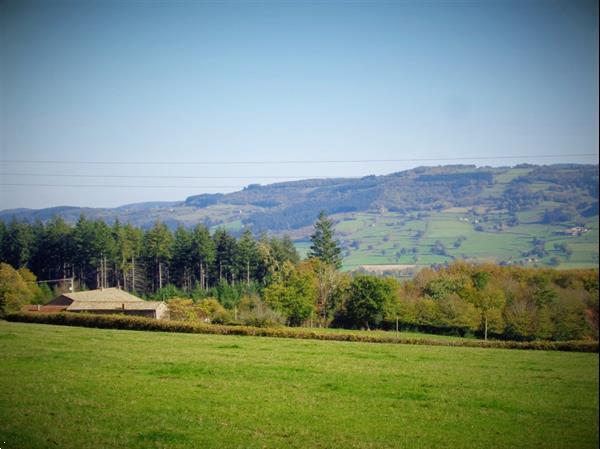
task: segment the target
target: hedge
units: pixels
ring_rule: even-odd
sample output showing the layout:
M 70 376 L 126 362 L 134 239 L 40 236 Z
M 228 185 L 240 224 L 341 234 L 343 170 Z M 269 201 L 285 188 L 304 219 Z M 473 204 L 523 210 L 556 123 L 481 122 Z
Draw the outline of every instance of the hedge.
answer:
M 560 342 L 546 341 L 510 341 L 455 340 L 403 338 L 375 335 L 348 333 L 321 333 L 317 331 L 309 331 L 284 327 L 278 328 L 265 328 L 242 326 L 200 324 L 172 321 L 161 321 L 150 318 L 113 315 L 81 314 L 68 312 L 51 314 L 40 313 L 16 312 L 4 316 L 7 321 L 18 322 L 63 325 L 110 329 L 153 331 L 187 333 L 227 335 L 241 335 L 288 338 L 379 343 L 389 343 L 419 345 L 466 347 L 487 348 L 543 350 L 585 352 L 598 352 L 598 341 L 564 341 Z

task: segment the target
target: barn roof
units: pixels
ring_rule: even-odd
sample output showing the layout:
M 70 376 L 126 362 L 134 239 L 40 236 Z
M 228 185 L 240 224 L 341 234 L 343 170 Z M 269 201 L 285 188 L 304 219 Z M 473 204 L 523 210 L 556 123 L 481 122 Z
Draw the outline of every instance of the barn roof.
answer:
M 139 299 L 135 302 L 105 301 L 75 301 L 67 307 L 67 311 L 105 310 L 127 310 L 131 311 L 142 310 L 156 310 L 164 302 L 156 301 L 144 301 Z
M 118 302 L 120 303 L 137 302 L 143 301 L 141 299 L 118 288 L 106 288 L 102 289 L 99 289 L 87 291 L 62 293 L 62 296 L 66 297 L 75 302 L 83 301 Z

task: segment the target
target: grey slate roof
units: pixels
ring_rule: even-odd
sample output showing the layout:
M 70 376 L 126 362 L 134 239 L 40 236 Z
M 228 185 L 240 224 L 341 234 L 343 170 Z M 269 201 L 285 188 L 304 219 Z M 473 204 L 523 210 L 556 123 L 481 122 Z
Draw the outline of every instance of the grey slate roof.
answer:
M 102 289 L 69 293 L 71 292 L 64 293 L 61 295 L 68 298 L 75 302 L 80 301 L 118 302 L 122 303 L 139 302 L 143 300 L 118 288 L 106 288 Z
M 116 310 L 114 311 L 123 310 L 129 311 L 140 310 L 156 310 L 164 302 L 156 301 L 147 301 L 139 300 L 135 302 L 104 301 L 98 301 L 75 301 L 67 307 L 66 311 L 75 311 L 98 310 Z

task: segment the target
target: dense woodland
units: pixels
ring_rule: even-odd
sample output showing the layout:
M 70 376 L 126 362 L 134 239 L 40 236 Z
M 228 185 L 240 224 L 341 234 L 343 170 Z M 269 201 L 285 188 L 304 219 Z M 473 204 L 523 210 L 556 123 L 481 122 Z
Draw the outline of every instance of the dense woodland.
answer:
M 204 225 L 199 225 L 190 230 L 180 227 L 173 232 L 163 223 L 158 222 L 148 231 L 117 221 L 111 226 L 100 220 L 90 221 L 82 216 L 73 227 L 58 216 L 46 223 L 39 221 L 33 224 L 13 221 L 6 226 L 0 221 L 1 260 L 15 267 L 27 267 L 40 279 L 76 278 L 79 288 L 93 288 L 116 286 L 141 294 L 150 294 L 170 283 L 187 292 L 197 287 L 203 289 L 217 286 L 221 281 L 231 285 L 256 283 L 263 284 L 270 269 L 287 261 L 297 263 L 299 258 L 291 239 L 262 236 L 256 240 L 249 231 L 236 240 L 225 229 L 218 229 L 212 235 Z
M 76 289 L 117 286 L 145 297 L 169 301 L 172 319 L 266 326 L 286 324 L 293 326 L 328 326 L 371 329 L 393 327 L 398 323 L 402 328 L 520 340 L 544 339 L 565 340 L 598 338 L 598 269 L 564 271 L 457 262 L 435 269 L 423 269 L 413 279 L 405 281 L 340 271 L 341 251 L 335 240 L 332 222 L 322 213 L 316 221 L 308 260 L 300 261 L 291 239 L 261 236 L 257 238 L 247 231 L 237 239 L 221 228 L 212 233 L 201 224 L 190 230 L 180 227 L 173 232 L 159 221 L 149 231 L 116 222 L 111 226 L 81 217 L 73 227 L 59 218 L 31 224 L 14 221 L 7 225 L 0 223 L 1 258 L 0 277 L 0 299 L 4 310 L 13 310 L 28 302 L 46 303 L 53 294 L 44 283 L 36 287 L 35 280 L 74 278 Z M 69 281 L 47 284 L 65 289 Z

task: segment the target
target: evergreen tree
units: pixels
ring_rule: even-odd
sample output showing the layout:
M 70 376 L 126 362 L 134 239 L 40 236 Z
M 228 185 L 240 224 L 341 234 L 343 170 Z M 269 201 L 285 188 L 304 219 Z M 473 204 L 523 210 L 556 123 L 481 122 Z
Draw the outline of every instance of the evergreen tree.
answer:
M 180 225 L 176 230 L 174 235 L 172 267 L 174 282 L 186 291 L 190 291 L 192 288 L 192 237 L 184 227 Z
M 191 239 L 191 262 L 195 269 L 194 277 L 199 283 L 200 289 L 204 289 L 208 288 L 210 267 L 213 263 L 215 259 L 215 245 L 206 226 L 199 224 L 193 229 Z
M 139 229 L 133 227 L 129 222 L 124 226 L 121 225 L 118 218 L 113 225 L 112 229 L 112 233 L 115 244 L 114 261 L 116 282 L 126 290 L 135 292 L 137 280 L 142 279 L 141 270 L 137 266 L 138 279 L 136 279 L 136 265 L 139 261 L 141 251 L 143 232 Z
M 127 290 L 134 291 L 142 291 L 146 277 L 145 272 L 141 263 L 142 255 L 143 241 L 144 235 L 142 230 L 133 226 L 129 223 L 123 227 L 124 238 L 124 247 L 121 254 L 128 261 L 123 265 L 124 275 L 124 286 Z
M 108 287 L 112 284 L 111 279 L 114 275 L 114 269 L 111 268 L 115 257 L 116 247 L 111 228 L 103 220 L 97 220 L 91 223 L 91 238 L 84 243 L 88 246 L 91 257 L 90 260 L 91 264 L 96 270 L 96 288 Z
M 144 248 L 146 257 L 150 265 L 154 267 L 154 272 L 152 277 L 154 289 L 161 289 L 168 279 L 167 265 L 172 256 L 173 237 L 170 231 L 166 225 L 157 220 L 153 228 L 144 235 Z
M 249 286 L 251 279 L 255 278 L 258 262 L 258 252 L 255 240 L 254 239 L 250 230 L 247 228 L 238 241 L 236 255 L 236 259 L 237 271 L 245 283 Z
M 14 267 L 19 267 L 26 266 L 29 262 L 34 241 L 34 237 L 31 226 L 27 223 L 18 222 L 13 218 L 5 233 L 3 244 L 3 256 L 4 260 Z
M 93 226 L 92 222 L 87 220 L 82 214 L 78 220 L 73 230 L 73 241 L 75 254 L 74 258 L 75 268 L 75 274 L 79 279 L 81 284 L 85 286 L 91 284 L 92 256 L 92 249 L 88 242 L 92 240 L 93 230 Z
M 282 238 L 272 237 L 269 242 L 272 250 L 272 254 L 280 265 L 287 261 L 296 264 L 301 260 L 292 240 L 288 235 L 284 235 Z
M 235 283 L 235 280 L 240 278 L 236 269 L 236 260 L 237 244 L 236 239 L 229 234 L 225 229 L 220 228 L 215 231 L 213 238 L 215 246 L 215 262 L 214 267 L 215 273 L 215 277 L 220 282 L 224 280 L 226 281 Z
M 314 232 L 311 236 L 311 246 L 308 255 L 309 258 L 317 258 L 326 263 L 330 264 L 336 268 L 341 268 L 342 257 L 341 256 L 341 249 L 334 237 L 333 222 L 327 218 L 325 211 L 321 211 L 314 226 Z
M 72 275 L 74 250 L 74 245 L 71 226 L 65 222 L 63 217 L 55 216 L 46 224 L 44 236 L 46 240 L 47 249 L 49 258 L 48 262 L 51 269 L 50 277 L 57 278 L 65 278 Z

